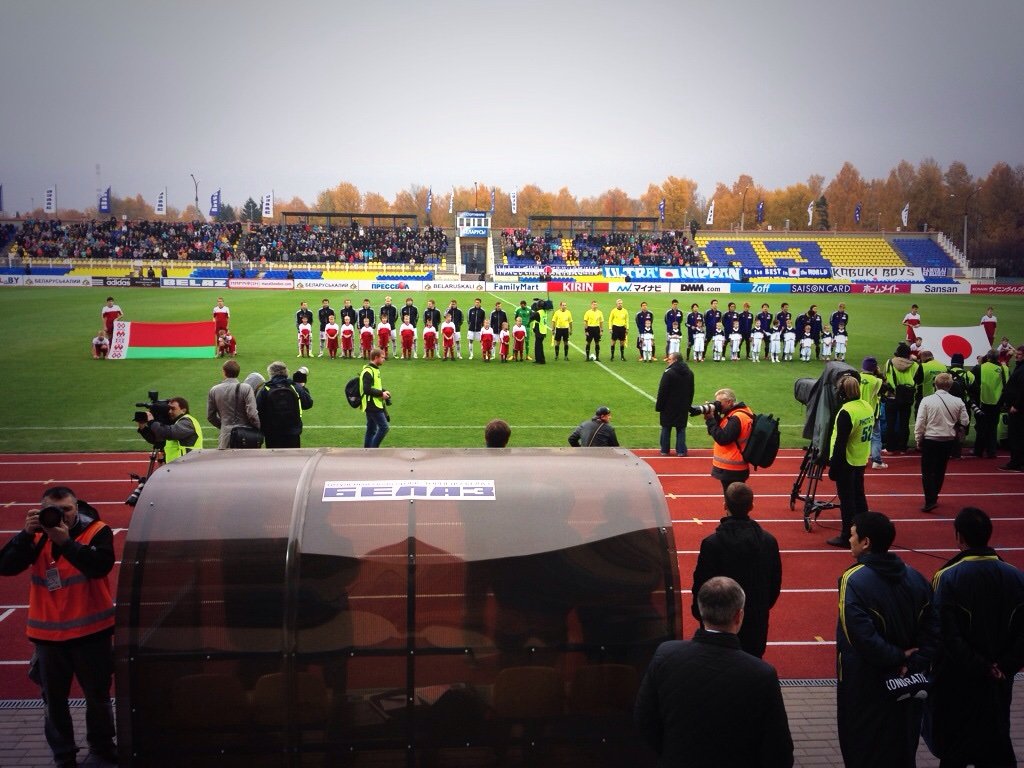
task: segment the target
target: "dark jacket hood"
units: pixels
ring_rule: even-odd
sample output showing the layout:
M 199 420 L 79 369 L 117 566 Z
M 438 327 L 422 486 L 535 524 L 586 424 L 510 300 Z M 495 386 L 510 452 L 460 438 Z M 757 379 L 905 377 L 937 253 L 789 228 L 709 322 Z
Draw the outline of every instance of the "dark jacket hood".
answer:
M 718 535 L 728 541 L 728 548 L 735 552 L 755 557 L 760 550 L 761 528 L 757 522 L 747 517 L 737 517 L 727 516 L 722 518 L 717 529 Z
M 857 562 L 870 568 L 887 581 L 895 583 L 902 581 L 907 569 L 906 564 L 897 556 L 889 552 L 882 554 L 867 552 L 857 558 Z

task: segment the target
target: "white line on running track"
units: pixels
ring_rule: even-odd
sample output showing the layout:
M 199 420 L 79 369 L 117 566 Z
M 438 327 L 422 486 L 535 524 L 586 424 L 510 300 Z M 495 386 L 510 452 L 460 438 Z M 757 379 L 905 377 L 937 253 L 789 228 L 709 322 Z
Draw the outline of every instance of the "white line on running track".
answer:
M 0 616 L 0 622 L 4 621 L 7 618 L 14 612 L 15 608 L 9 608 L 3 612 Z
M 942 498 L 959 497 L 1007 497 L 1005 498 L 1024 496 L 1024 493 L 1018 492 L 972 493 L 956 493 L 942 492 Z M 670 499 L 722 499 L 722 493 L 698 494 L 679 494 L 669 493 L 664 495 Z M 902 494 L 892 493 L 884 493 L 887 498 L 897 497 L 912 498 L 920 498 L 921 493 L 906 493 Z M 790 498 L 790 494 L 773 494 L 757 493 L 757 499 L 770 498 Z M 830 494 L 822 494 L 826 497 Z

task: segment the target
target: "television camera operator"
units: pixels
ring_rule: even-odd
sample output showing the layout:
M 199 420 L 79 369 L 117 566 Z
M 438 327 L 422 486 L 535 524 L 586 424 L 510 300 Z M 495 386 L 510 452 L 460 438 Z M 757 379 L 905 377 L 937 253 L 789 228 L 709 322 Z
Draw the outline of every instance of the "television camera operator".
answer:
M 158 448 L 163 443 L 164 461 L 170 462 L 192 451 L 203 448 L 203 434 L 199 421 L 189 413 L 188 401 L 182 397 L 171 397 L 166 402 L 166 416 L 158 409 L 150 408 L 136 412 L 135 417 L 139 434 L 148 442 Z
M 68 700 L 72 677 L 77 678 L 86 701 L 86 738 L 92 753 L 106 762 L 116 763 L 115 730 L 110 695 L 113 667 L 112 641 L 114 622 L 114 610 L 109 576 L 115 561 L 112 529 L 100 520 L 96 509 L 78 499 L 69 487 L 49 487 L 42 496 L 41 509 L 29 510 L 23 528 L 0 551 L 0 575 L 9 576 L 31 570 L 26 633 L 35 648 L 28 676 L 43 690 L 45 736 L 57 766 L 76 766 L 77 748 Z
M 707 430 L 713 441 L 713 463 L 711 475 L 722 483 L 723 495 L 731 483 L 738 482 L 746 482 L 750 474 L 750 467 L 742 454 L 742 449 L 749 439 L 753 424 L 753 414 L 745 403 L 737 401 L 734 390 L 723 388 L 715 393 L 714 401 L 691 407 L 688 412 L 694 416 L 704 415 Z

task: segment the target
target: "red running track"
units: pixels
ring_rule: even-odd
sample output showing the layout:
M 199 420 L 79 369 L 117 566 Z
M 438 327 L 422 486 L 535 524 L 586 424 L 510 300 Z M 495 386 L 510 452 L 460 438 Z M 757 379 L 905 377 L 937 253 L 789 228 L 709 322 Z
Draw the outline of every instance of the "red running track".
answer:
M 754 517 L 779 540 L 783 563 L 783 594 L 772 613 L 767 660 L 776 666 L 783 679 L 822 679 L 834 677 L 834 645 L 836 614 L 836 586 L 839 575 L 852 561 L 849 552 L 827 546 L 824 542 L 838 531 L 838 510 L 825 510 L 809 534 L 804 529 L 801 501 L 794 512 L 789 509 L 789 499 L 804 451 L 784 450 L 771 470 L 756 472 L 750 482 L 756 494 Z M 918 457 L 908 455 L 887 458 L 888 470 L 868 470 L 866 485 L 870 506 L 893 517 L 897 527 L 896 550 L 913 566 L 929 577 L 956 552 L 951 519 L 962 506 L 975 505 L 987 511 L 994 520 L 993 544 L 1006 560 L 1022 568 L 1024 560 L 1024 475 L 996 471 L 1006 458 L 951 461 L 939 508 L 927 515 L 918 511 L 922 503 Z M 115 531 L 115 545 L 119 559 L 131 511 L 123 502 L 134 486 L 128 474 L 145 472 L 148 454 L 45 454 L 0 456 L 0 536 L 4 542 L 22 527 L 26 511 L 36 506 L 43 489 L 52 484 L 67 484 L 96 507 Z M 691 577 L 701 538 L 712 532 L 722 514 L 721 484 L 709 477 L 709 451 L 695 449 L 687 458 L 659 457 L 655 451 L 637 451 L 657 473 L 664 487 L 675 534 L 684 599 L 684 635 L 691 635 L 696 625 L 689 613 Z M 24 636 L 28 580 L 24 576 L 0 579 L 0 699 L 38 698 L 38 691 L 25 677 L 31 646 Z M 817 499 L 828 501 L 834 493 L 834 485 L 826 479 L 819 485 Z

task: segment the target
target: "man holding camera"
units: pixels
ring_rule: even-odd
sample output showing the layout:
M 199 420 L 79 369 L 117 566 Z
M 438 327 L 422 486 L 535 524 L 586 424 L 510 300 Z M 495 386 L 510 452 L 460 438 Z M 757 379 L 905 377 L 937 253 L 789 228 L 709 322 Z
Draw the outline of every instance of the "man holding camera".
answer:
M 256 405 L 267 448 L 300 448 L 302 428 L 302 412 L 313 407 L 313 399 L 305 385 L 304 368 L 300 368 L 294 379 L 289 377 L 287 367 L 282 361 L 274 361 L 267 368 L 269 379 L 265 386 L 261 388 L 256 398 Z
M 151 410 L 145 411 L 146 421 L 137 420 L 138 430 L 143 439 L 156 446 L 162 442 L 165 461 L 170 462 L 192 451 L 203 448 L 202 428 L 198 420 L 190 414 L 187 400 L 182 397 L 168 398 L 168 424 L 155 420 Z
M 29 510 L 24 527 L 0 551 L 0 575 L 15 575 L 31 568 L 28 615 L 26 634 L 36 647 L 28 675 L 40 685 L 45 708 L 44 733 L 58 768 L 76 767 L 77 749 L 68 699 L 72 678 L 77 678 L 85 697 L 87 736 L 90 752 L 108 763 L 117 763 L 114 722 L 110 698 L 113 664 L 112 644 L 114 612 L 109 576 L 115 561 L 112 532 L 91 506 L 77 499 L 71 488 L 53 487 L 44 491 L 40 510 Z
M 370 352 L 369 362 L 363 368 L 359 378 L 360 383 L 361 407 L 366 417 L 366 432 L 364 438 L 364 448 L 378 448 L 389 430 L 389 418 L 386 408 L 391 399 L 390 392 L 383 388 L 380 367 L 385 359 L 385 352 L 379 348 L 373 348 Z
M 727 387 L 716 391 L 714 401 L 690 409 L 691 416 L 704 415 L 708 432 L 714 442 L 711 476 L 719 480 L 723 488 L 723 497 L 730 484 L 736 482 L 745 482 L 749 478 L 750 468 L 742 453 L 742 449 L 749 439 L 753 423 L 753 414 L 743 402 L 737 402 L 735 392 Z

